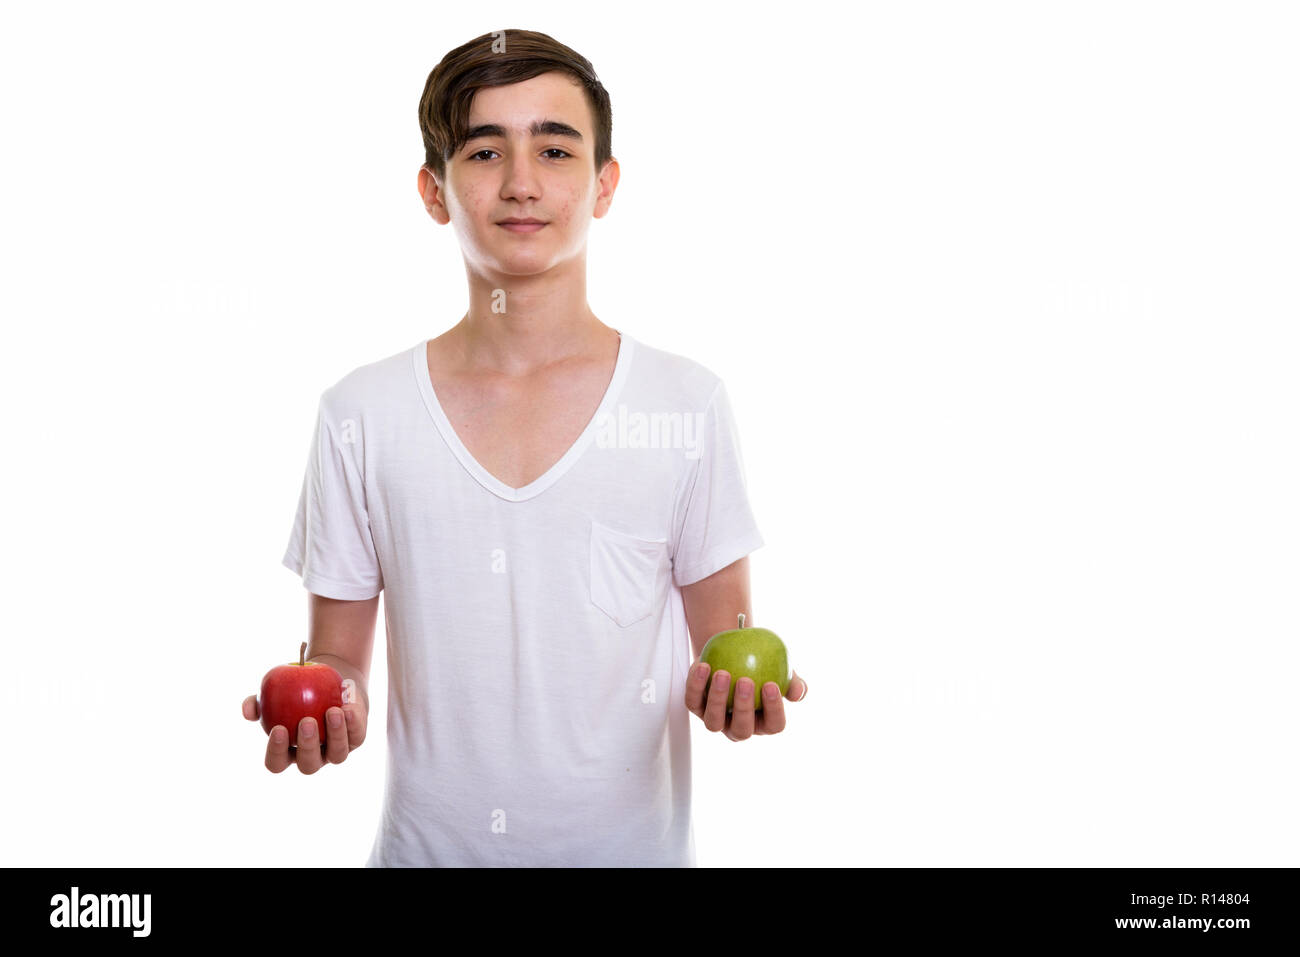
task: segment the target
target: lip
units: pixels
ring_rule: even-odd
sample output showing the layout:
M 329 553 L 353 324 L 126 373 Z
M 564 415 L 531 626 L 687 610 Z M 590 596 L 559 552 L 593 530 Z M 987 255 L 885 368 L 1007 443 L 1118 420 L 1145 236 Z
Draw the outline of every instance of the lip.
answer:
M 530 233 L 538 231 L 547 224 L 541 221 L 534 219 L 518 219 L 513 218 L 501 221 L 497 224 L 510 231 L 518 233 Z

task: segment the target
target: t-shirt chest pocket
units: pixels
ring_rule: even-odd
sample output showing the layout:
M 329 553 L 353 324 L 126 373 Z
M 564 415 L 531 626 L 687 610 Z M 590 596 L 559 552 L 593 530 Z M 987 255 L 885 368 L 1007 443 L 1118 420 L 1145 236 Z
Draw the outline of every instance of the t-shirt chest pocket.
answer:
M 622 627 L 627 627 L 647 617 L 652 612 L 658 578 L 668 546 L 666 540 L 648 540 L 629 535 L 593 521 L 591 527 L 590 552 L 590 592 L 592 602 Z

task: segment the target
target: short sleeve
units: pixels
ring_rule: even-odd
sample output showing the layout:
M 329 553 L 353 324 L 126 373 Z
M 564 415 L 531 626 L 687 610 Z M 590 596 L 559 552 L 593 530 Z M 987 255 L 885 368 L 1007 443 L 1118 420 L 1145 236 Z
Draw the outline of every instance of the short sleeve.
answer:
M 281 563 L 302 577 L 304 587 L 313 594 L 344 600 L 362 600 L 376 597 L 383 589 L 382 574 L 371 535 L 363 478 L 356 459 L 356 438 L 351 429 L 343 434 L 331 413 L 328 390 L 322 396 L 292 533 Z
M 699 581 L 747 555 L 764 544 L 750 507 L 739 439 L 725 387 L 720 381 L 703 416 L 697 458 L 687 475 L 675 507 L 673 559 L 673 581 L 680 587 Z

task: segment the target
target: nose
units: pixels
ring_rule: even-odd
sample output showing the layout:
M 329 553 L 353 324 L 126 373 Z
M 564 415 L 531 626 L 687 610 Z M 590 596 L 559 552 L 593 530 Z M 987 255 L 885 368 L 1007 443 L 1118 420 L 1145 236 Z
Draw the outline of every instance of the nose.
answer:
M 523 201 L 539 198 L 540 190 L 532 158 L 526 146 L 522 149 L 515 148 L 504 167 L 506 171 L 501 190 L 501 197 Z

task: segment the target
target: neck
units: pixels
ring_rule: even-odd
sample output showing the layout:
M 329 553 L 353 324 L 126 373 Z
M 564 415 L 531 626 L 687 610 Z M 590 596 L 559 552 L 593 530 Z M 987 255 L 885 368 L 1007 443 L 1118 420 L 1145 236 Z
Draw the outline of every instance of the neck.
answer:
M 586 297 L 585 257 L 580 257 L 539 275 L 525 276 L 469 274 L 470 310 L 451 331 L 461 363 L 469 369 L 490 370 L 510 375 L 523 375 L 537 368 L 599 349 L 606 338 L 615 336 L 614 331 L 600 322 L 591 310 Z

